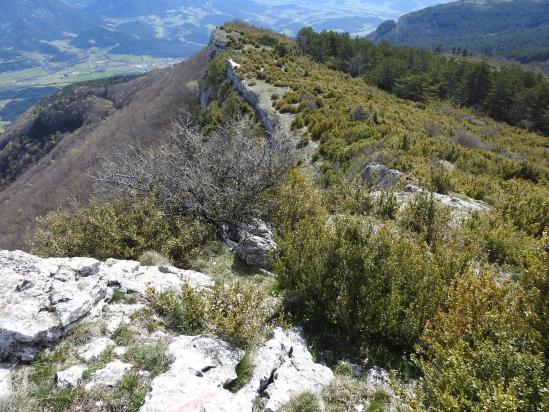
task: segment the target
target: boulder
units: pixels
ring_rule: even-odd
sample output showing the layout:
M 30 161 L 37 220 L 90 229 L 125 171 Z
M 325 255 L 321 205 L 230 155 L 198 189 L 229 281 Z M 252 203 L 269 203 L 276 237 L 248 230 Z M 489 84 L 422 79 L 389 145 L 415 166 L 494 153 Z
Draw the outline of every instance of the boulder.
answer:
M 103 307 L 107 293 L 107 269 L 97 260 L 86 258 L 56 259 L 43 259 L 18 251 L 12 252 L 0 251 L 0 277 L 3 283 L 0 293 L 0 357 L 6 358 L 13 357 L 29 362 L 42 349 L 55 343 L 72 328 L 84 320 L 97 315 Z
M 248 265 L 257 267 L 269 271 L 272 267 L 272 255 L 276 248 L 276 243 L 274 242 L 272 230 L 267 223 L 256 218 L 252 223 L 246 224 L 242 224 L 235 230 L 229 231 L 225 231 L 224 238 L 226 244 Z
M 122 362 L 118 360 L 109 363 L 103 368 L 94 372 L 89 383 L 85 387 L 86 390 L 90 390 L 96 386 L 100 386 L 113 387 L 117 385 L 123 378 L 128 371 L 134 366 L 130 364 Z
M 400 183 L 404 176 L 403 173 L 395 169 L 391 169 L 379 163 L 370 163 L 365 167 L 361 173 L 362 184 L 376 191 L 386 190 L 390 190 L 399 183 Z
M 181 285 L 184 281 L 188 282 L 190 286 L 196 289 L 208 288 L 213 286 L 213 280 L 207 275 L 191 270 L 185 270 L 164 266 L 158 267 L 140 266 L 139 262 L 129 261 L 122 261 L 114 259 L 110 259 L 105 262 L 106 266 L 110 268 L 109 285 L 119 287 L 122 292 L 129 293 L 137 293 L 144 295 L 149 287 L 159 291 L 163 291 L 171 289 L 179 289 Z
M 57 372 L 55 377 L 56 377 L 57 386 L 60 388 L 73 388 L 77 386 L 80 382 L 83 374 L 87 369 L 85 365 L 75 365 L 63 371 Z
M 5 398 L 12 394 L 12 379 L 11 381 L 12 366 L 7 364 L 0 364 L 0 401 Z

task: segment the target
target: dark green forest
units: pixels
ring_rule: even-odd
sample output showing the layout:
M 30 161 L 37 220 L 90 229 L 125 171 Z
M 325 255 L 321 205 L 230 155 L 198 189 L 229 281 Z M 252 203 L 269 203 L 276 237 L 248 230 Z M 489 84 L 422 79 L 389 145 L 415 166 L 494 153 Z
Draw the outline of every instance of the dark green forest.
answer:
M 499 121 L 536 131 L 549 135 L 549 81 L 541 74 L 526 70 L 518 66 L 508 65 L 496 68 L 485 62 L 476 62 L 457 57 L 449 57 L 440 53 L 390 45 L 386 42 L 375 44 L 366 39 L 354 38 L 346 33 L 324 31 L 316 34 L 310 27 L 300 31 L 297 37 L 299 48 L 318 62 L 324 63 L 333 69 L 344 71 L 354 76 L 361 76 L 370 83 L 401 98 L 422 102 L 432 99 L 451 100 L 454 104 L 473 108 Z
M 457 1 L 423 9 L 401 17 L 398 22 L 390 20 L 380 25 L 376 31 L 367 37 L 377 43 L 386 40 L 394 44 L 413 47 L 431 49 L 441 48 L 447 52 L 455 48 L 464 48 L 477 54 L 512 59 L 522 63 L 538 63 L 546 64 L 549 56 L 549 0 L 521 0 L 505 1 L 492 0 L 483 2 L 473 1 Z

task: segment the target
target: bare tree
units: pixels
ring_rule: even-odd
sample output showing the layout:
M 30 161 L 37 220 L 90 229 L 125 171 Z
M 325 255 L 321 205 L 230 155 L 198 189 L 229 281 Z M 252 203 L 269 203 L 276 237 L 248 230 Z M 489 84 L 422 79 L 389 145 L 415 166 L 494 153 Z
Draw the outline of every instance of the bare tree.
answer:
M 264 215 L 269 205 L 265 198 L 265 193 L 279 183 L 287 171 L 295 162 L 294 146 L 288 137 L 279 131 L 269 135 L 268 139 L 257 133 L 257 124 L 250 119 L 242 117 L 230 121 L 207 136 L 186 121 L 176 122 L 166 139 L 148 148 L 127 148 L 116 153 L 112 161 L 107 160 L 95 178 L 100 184 L 100 188 L 108 193 L 121 195 L 132 193 L 143 197 L 153 193 L 163 206 L 174 213 L 191 215 L 215 224 L 223 223 L 236 224 Z

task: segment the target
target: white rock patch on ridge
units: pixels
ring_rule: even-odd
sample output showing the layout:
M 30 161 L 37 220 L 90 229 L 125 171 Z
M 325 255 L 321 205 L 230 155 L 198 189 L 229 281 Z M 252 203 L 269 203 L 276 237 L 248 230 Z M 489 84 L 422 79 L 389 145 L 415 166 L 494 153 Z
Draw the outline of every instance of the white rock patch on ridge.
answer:
M 12 252 L 0 251 L 0 277 L 3 283 L 0 293 L 0 357 L 15 357 L 27 361 L 32 359 L 41 349 L 54 343 L 74 326 L 87 317 L 97 315 L 102 309 L 107 293 L 106 271 L 98 260 L 84 258 L 60 259 L 41 259 L 20 251 Z
M 233 393 L 223 387 L 237 378 L 236 368 L 244 354 L 241 350 L 216 338 L 205 336 L 188 337 L 182 336 L 175 339 L 168 350 L 176 359 L 168 371 L 154 379 L 151 390 L 140 412 L 174 412 L 178 411 L 195 412 L 252 412 L 257 401 L 262 401 L 266 411 L 276 411 L 294 396 L 306 391 L 317 393 L 333 379 L 333 374 L 329 368 L 314 362 L 298 329 L 287 331 L 277 328 L 272 339 L 262 345 L 253 357 L 254 369 L 252 378 L 239 392 Z

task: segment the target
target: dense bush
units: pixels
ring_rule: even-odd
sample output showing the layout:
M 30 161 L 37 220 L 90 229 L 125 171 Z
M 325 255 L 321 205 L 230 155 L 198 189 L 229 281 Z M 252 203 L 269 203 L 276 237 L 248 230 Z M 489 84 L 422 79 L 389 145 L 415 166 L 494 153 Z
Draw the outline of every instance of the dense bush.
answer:
M 260 340 L 279 311 L 277 305 L 269 305 L 264 301 L 268 298 L 263 291 L 254 285 L 237 282 L 227 283 L 222 282 L 215 285 L 211 291 L 195 291 L 187 284 L 182 284 L 181 293 L 148 291 L 148 299 L 154 309 L 165 321 L 168 327 L 179 333 L 193 334 L 200 333 L 206 330 L 227 339 L 240 346 L 248 346 L 252 345 Z
M 106 161 L 96 177 L 99 186 L 111 195 L 123 196 L 133 192 L 140 199 L 154 194 L 161 205 L 175 215 L 189 215 L 214 225 L 223 223 L 234 224 L 264 215 L 270 207 L 264 195 L 283 180 L 289 167 L 293 166 L 295 159 L 293 147 L 288 136 L 278 130 L 266 137 L 253 119 L 237 116 L 207 134 L 189 122 L 183 121 L 174 124 L 171 133 L 156 144 L 150 147 L 126 148 L 120 151 L 113 161 Z
M 304 316 L 312 322 L 315 328 L 337 330 L 352 340 L 370 339 L 401 347 L 411 347 L 422 332 L 424 324 L 435 313 L 453 273 L 445 273 L 433 257 L 427 246 L 397 235 L 389 226 L 377 227 L 360 218 L 347 218 L 341 217 L 322 224 L 307 218 L 296 225 L 293 232 L 287 233 L 278 245 L 275 267 L 281 286 L 302 300 Z
M 545 191 L 527 182 L 520 180 L 511 180 L 505 184 L 499 192 L 494 195 L 494 203 L 498 212 L 504 220 L 507 220 L 513 223 L 517 229 L 521 230 L 532 236 L 541 237 L 549 225 L 549 199 Z
M 158 205 L 153 196 L 140 200 L 131 201 L 93 202 L 88 208 L 80 208 L 73 213 L 61 210 L 53 212 L 39 220 L 39 228 L 31 244 L 32 252 L 44 256 L 61 256 L 65 257 L 88 256 L 103 260 L 108 258 L 131 259 L 137 260 L 143 253 L 152 250 L 157 250 L 178 264 L 185 265 L 195 249 L 211 238 L 213 232 L 211 227 L 190 218 L 175 217 L 167 213 Z
M 450 210 L 442 206 L 435 198 L 432 194 L 422 193 L 418 193 L 415 197 L 404 209 L 400 216 L 400 221 L 404 227 L 418 234 L 430 245 L 434 247 L 439 241 L 442 241 L 451 217 Z
M 486 273 L 479 276 L 469 273 L 457 279 L 446 300 L 447 310 L 439 312 L 428 324 L 418 349 L 417 363 L 424 375 L 421 384 L 424 396 L 423 403 L 429 410 L 442 411 L 479 411 L 483 410 L 500 411 L 541 411 L 548 406 L 547 382 L 544 378 L 543 356 L 540 351 L 540 335 L 532 326 L 535 315 L 523 290 L 513 285 L 499 285 L 492 274 Z

